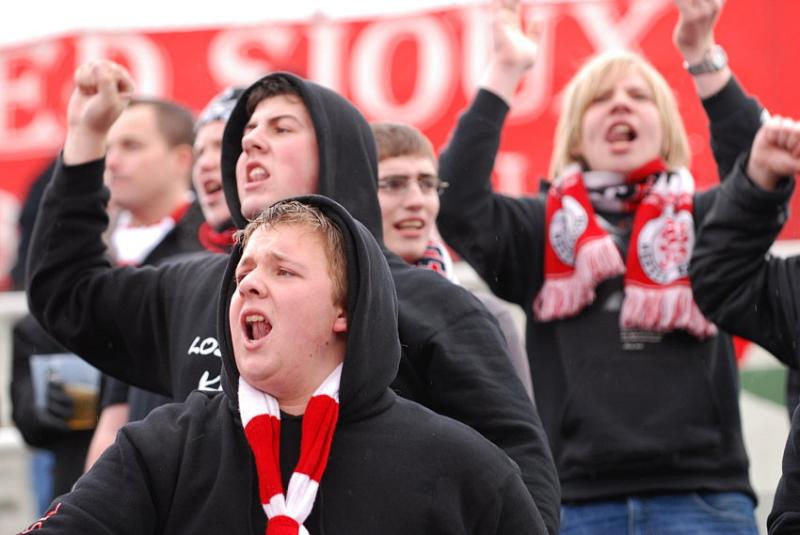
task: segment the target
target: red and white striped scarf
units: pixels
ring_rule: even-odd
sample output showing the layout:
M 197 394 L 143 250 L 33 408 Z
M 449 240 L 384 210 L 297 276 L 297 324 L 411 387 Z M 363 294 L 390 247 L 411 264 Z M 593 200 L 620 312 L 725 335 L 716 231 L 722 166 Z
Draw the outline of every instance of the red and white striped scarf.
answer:
M 534 316 L 540 321 L 550 321 L 575 316 L 594 301 L 596 287 L 601 281 L 624 273 L 625 297 L 622 306 L 620 321 L 623 329 L 662 332 L 682 329 L 701 339 L 716 334 L 716 327 L 705 318 L 694 300 L 688 276 L 688 268 L 694 237 L 692 196 L 695 181 L 686 169 L 669 173 L 661 161 L 654 161 L 625 177 L 634 194 L 618 204 L 625 211 L 634 211 L 633 228 L 625 264 L 611 236 L 598 224 L 582 172 L 578 166 L 571 166 L 549 191 L 546 203 L 546 239 L 543 286 L 533 303 Z
M 427 244 L 422 256 L 413 265 L 439 273 L 455 284 L 460 284 L 454 270 L 452 259 L 444 243 L 440 241 L 432 240 Z
M 288 491 L 284 494 L 279 462 L 280 454 L 280 411 L 277 399 L 253 387 L 240 376 L 238 389 L 239 409 L 245 434 L 255 458 L 259 484 L 259 496 L 268 519 L 266 535 L 309 535 L 303 524 L 311 512 L 323 473 L 326 467 L 339 412 L 339 390 L 342 367 L 341 363 L 322 383 L 316 390 L 310 400 L 303 415 L 299 461 L 289 480 Z

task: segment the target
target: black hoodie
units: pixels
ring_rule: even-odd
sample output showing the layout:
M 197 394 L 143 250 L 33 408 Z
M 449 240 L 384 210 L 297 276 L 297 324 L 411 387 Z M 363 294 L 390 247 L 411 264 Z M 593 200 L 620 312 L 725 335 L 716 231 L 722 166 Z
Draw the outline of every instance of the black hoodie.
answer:
M 107 195 L 102 184 L 103 160 L 76 166 L 59 165 L 44 200 L 35 234 L 30 270 L 29 305 L 35 316 L 57 339 L 107 373 L 141 387 L 166 393 L 181 401 L 194 388 L 218 388 L 221 350 L 215 332 L 216 291 L 226 264 L 223 256 L 207 255 L 155 269 L 112 269 L 105 257 L 100 236 L 107 223 L 102 207 Z M 519 465 L 525 481 L 552 533 L 558 530 L 560 489 L 541 421 L 509 361 L 504 340 L 495 319 L 469 292 L 426 270 L 415 269 L 385 250 L 399 298 L 399 331 L 404 350 L 399 372 L 393 386 L 399 394 L 471 426 L 500 447 Z M 351 104 L 334 92 L 290 74 L 284 74 L 298 88 L 313 121 L 319 148 L 319 192 L 339 201 L 382 242 L 377 190 L 377 156 L 369 124 Z M 223 186 L 236 225 L 244 224 L 236 190 L 235 165 L 241 150 L 242 131 L 249 117 L 244 105 L 256 82 L 240 98 L 225 128 L 222 160 Z M 111 359 L 108 348 L 117 349 Z
M 306 528 L 313 534 L 395 533 L 486 534 L 545 533 L 543 521 L 521 479 L 518 467 L 500 450 L 470 428 L 396 396 L 388 387 L 397 372 L 400 356 L 395 299 L 390 272 L 379 245 L 364 226 L 352 219 L 342 207 L 319 195 L 297 199 L 318 206 L 343 230 L 348 269 L 347 344 L 339 393 L 340 413 L 327 465 Z M 244 434 L 237 407 L 238 375 L 230 339 L 227 308 L 235 288 L 233 274 L 241 251 L 237 249 L 229 260 L 218 308 L 223 358 L 223 394 L 192 393 L 185 403 L 161 407 L 143 421 L 124 427 L 114 444 L 69 494 L 57 500 L 51 509 L 55 512 L 41 524 L 41 533 L 265 533 L 266 516 L 260 503 L 254 459 Z M 298 455 L 301 418 L 282 414 L 280 451 L 283 481 L 287 481 Z

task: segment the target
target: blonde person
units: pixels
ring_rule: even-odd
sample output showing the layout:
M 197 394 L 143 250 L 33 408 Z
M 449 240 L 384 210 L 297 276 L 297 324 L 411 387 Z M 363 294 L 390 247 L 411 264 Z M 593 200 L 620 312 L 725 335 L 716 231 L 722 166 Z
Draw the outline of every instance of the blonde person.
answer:
M 536 401 L 556 459 L 562 490 L 561 533 L 755 534 L 754 502 L 739 417 L 737 371 L 730 338 L 704 317 L 694 301 L 687 272 L 696 224 L 702 219 L 717 192 L 696 192 L 689 169 L 690 157 L 686 134 L 673 94 L 663 77 L 640 55 L 622 51 L 601 54 L 588 60 L 567 85 L 554 141 L 547 194 L 537 197 L 511 198 L 492 192 L 490 176 L 502 126 L 515 86 L 536 59 L 536 35 L 522 32 L 517 2 L 495 2 L 494 49 L 477 98 L 461 118 L 449 147 L 440 157 L 440 176 L 451 184 L 442 197 L 439 227 L 445 240 L 481 274 L 498 296 L 521 305 L 527 314 L 527 345 Z M 689 20 L 683 11 L 676 34 L 684 33 Z

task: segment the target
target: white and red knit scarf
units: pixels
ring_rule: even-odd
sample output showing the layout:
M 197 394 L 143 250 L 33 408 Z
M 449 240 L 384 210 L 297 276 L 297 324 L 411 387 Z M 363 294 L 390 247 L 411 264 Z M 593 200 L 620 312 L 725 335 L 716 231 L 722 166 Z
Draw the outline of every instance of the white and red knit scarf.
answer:
M 460 284 L 454 270 L 452 259 L 445 245 L 440 241 L 432 240 L 427 244 L 422 256 L 412 264 L 433 271 L 442 275 L 455 284 Z
M 259 496 L 268 519 L 266 535 L 309 535 L 303 524 L 311 512 L 323 473 L 326 467 L 339 413 L 339 390 L 342 367 L 341 363 L 321 384 L 310 399 L 303 416 L 299 460 L 289 480 L 288 491 L 284 493 L 280 469 L 280 411 L 277 399 L 253 387 L 240 377 L 238 390 L 239 410 L 245 434 L 255 458 L 259 484 Z
M 703 339 L 716 333 L 716 327 L 705 318 L 695 303 L 688 277 L 688 268 L 694 237 L 692 195 L 694 191 L 694 180 L 687 170 L 667 171 L 662 161 L 654 161 L 624 177 L 617 176 L 617 184 L 609 188 L 610 173 L 583 173 L 578 166 L 570 166 L 549 191 L 546 203 L 546 238 L 543 285 L 533 304 L 534 315 L 540 321 L 548 321 L 575 316 L 594 301 L 596 287 L 601 281 L 624 273 L 625 297 L 622 306 L 620 321 L 623 329 L 665 332 L 681 329 Z M 632 234 L 625 264 L 611 236 L 598 224 L 592 203 L 634 213 Z M 586 186 L 604 182 L 603 191 L 625 190 L 620 200 L 603 198 L 594 192 L 591 196 Z

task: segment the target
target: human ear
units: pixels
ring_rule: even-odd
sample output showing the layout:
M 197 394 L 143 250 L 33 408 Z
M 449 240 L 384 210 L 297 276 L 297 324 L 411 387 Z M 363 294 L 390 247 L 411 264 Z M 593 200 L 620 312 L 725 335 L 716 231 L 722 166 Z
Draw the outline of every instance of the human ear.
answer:
M 340 333 L 347 332 L 347 316 L 345 310 L 342 308 L 340 308 L 336 319 L 333 325 L 333 332 Z

